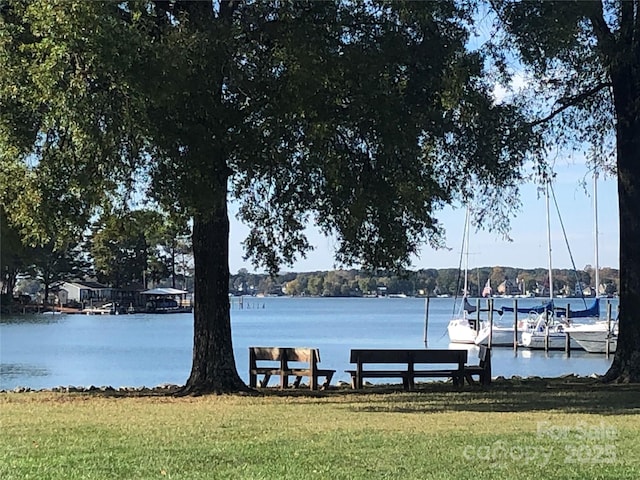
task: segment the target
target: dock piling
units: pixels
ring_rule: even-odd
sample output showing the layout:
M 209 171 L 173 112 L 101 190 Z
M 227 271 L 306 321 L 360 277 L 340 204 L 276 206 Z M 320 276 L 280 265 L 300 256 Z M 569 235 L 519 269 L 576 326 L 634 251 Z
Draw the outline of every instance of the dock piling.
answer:
M 517 356 L 518 344 L 518 300 L 514 298 L 514 327 L 513 346 L 514 352 Z

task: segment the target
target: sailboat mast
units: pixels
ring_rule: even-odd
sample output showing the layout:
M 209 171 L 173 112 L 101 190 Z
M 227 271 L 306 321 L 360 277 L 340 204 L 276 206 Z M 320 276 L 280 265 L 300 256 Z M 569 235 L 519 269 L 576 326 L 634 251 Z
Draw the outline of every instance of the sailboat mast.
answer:
M 594 196 L 593 194 L 594 202 L 594 235 L 595 257 L 595 294 L 596 298 L 599 297 L 599 289 L 600 285 L 599 276 L 599 251 L 598 238 L 599 234 L 598 229 L 598 213 L 597 192 L 597 188 L 598 174 L 597 169 L 594 173 Z
M 549 288 L 550 300 L 553 300 L 553 285 L 552 262 L 552 257 L 551 234 L 550 216 L 549 197 L 549 185 L 550 179 L 547 179 L 546 186 L 546 210 L 547 226 L 548 248 L 548 255 L 549 269 L 548 273 L 549 277 Z
M 469 207 L 468 206 L 466 211 L 465 230 L 465 256 L 464 279 L 464 284 L 463 297 L 467 297 L 469 293 L 468 288 L 468 278 L 469 256 L 469 225 L 470 221 L 469 217 L 470 217 Z

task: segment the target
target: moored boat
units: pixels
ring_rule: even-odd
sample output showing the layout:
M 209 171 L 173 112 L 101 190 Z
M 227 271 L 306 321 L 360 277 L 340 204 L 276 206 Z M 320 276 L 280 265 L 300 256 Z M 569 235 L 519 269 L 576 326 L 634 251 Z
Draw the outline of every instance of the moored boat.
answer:
M 522 346 L 531 349 L 541 349 L 558 350 L 566 348 L 567 334 L 565 329 L 569 326 L 564 319 L 554 317 L 550 311 L 546 314 L 540 314 L 534 328 L 528 331 L 522 332 Z M 574 340 L 570 338 L 570 349 L 577 349 L 581 347 Z
M 474 344 L 477 334 L 476 326 L 475 325 L 476 319 L 469 318 L 469 313 L 465 310 L 463 310 L 460 316 L 451 320 L 447 327 L 447 332 L 451 343 L 459 343 Z
M 608 344 L 608 352 L 612 353 L 616 351 L 618 334 L 618 322 L 616 321 L 610 324 L 605 321 L 600 321 L 592 324 L 586 324 L 567 327 L 566 332 L 570 335 L 571 339 L 577 343 L 586 351 L 590 353 L 606 353 Z
M 484 322 L 481 327 L 474 342 L 478 345 L 488 345 L 489 341 L 489 337 L 491 334 L 491 346 L 509 346 L 513 345 L 514 339 L 514 327 L 513 322 L 510 324 L 502 318 L 499 322 L 493 324 L 492 328 L 490 328 L 489 322 Z M 539 306 L 518 308 L 517 313 L 529 315 L 518 321 L 518 332 L 517 343 L 522 345 L 522 333 L 534 329 L 538 315 L 548 309 L 552 308 L 553 303 L 552 301 Z M 515 312 L 513 307 L 502 306 L 500 310 L 497 310 L 501 317 L 506 313 Z

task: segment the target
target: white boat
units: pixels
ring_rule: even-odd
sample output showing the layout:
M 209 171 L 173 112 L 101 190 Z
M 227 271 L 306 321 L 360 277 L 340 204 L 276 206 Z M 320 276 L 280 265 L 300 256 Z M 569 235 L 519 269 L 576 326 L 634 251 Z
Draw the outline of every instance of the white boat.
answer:
M 546 344 L 546 337 L 549 336 L 548 349 L 564 349 L 566 345 L 567 330 L 571 328 L 576 329 L 583 327 L 589 327 L 598 323 L 600 307 L 599 298 L 596 298 L 591 306 L 582 310 L 570 310 L 568 320 L 566 316 L 566 309 L 555 309 L 539 315 L 534 327 L 530 331 L 522 333 L 522 346 L 534 349 L 544 349 Z M 570 342 L 570 348 L 582 348 L 572 335 Z M 587 323 L 575 323 L 576 319 Z
M 567 327 L 565 330 L 576 343 L 586 351 L 590 353 L 606 353 L 607 349 L 607 341 L 609 344 L 609 353 L 614 353 L 617 347 L 618 329 L 618 322 L 614 321 L 609 324 L 605 321 L 600 321 L 592 324 L 586 324 Z
M 490 329 L 488 324 L 485 322 L 475 338 L 475 343 L 478 345 L 489 345 L 489 338 L 491 335 L 491 346 L 506 346 L 513 345 L 514 339 L 514 327 L 495 325 Z M 521 329 L 518 332 L 518 343 L 521 343 Z
M 475 327 L 475 323 L 476 319 L 469 318 L 469 313 L 465 310 L 463 310 L 461 315 L 451 320 L 448 325 L 447 330 L 450 342 L 457 343 L 474 344 L 477 335 L 477 331 Z
M 492 329 L 490 329 L 488 323 L 484 322 L 476 337 L 475 342 L 478 345 L 483 345 L 488 346 L 490 333 L 491 335 L 491 346 L 513 346 L 514 340 L 514 327 L 506 325 L 498 325 L 494 324 Z M 518 321 L 518 333 L 517 344 L 522 346 L 522 334 L 531 330 L 530 319 Z
M 87 307 L 82 310 L 81 311 L 82 314 L 91 315 L 110 315 L 112 312 L 111 308 L 88 307 Z
M 513 320 L 510 324 L 509 321 L 502 318 L 498 323 L 494 323 L 492 330 L 488 322 L 483 322 L 475 340 L 476 345 L 488 345 L 490 333 L 491 335 L 491 346 L 512 346 L 514 341 L 514 329 Z M 517 343 L 522 345 L 522 333 L 528 331 L 533 330 L 538 318 L 538 314 L 552 308 L 552 302 L 535 307 L 517 308 L 518 313 L 526 316 L 518 321 L 518 334 Z M 501 316 L 506 313 L 515 312 L 513 307 L 503 306 L 498 312 Z
M 448 325 L 447 331 L 451 343 L 457 343 L 474 344 L 477 333 L 476 319 L 470 318 L 470 313 L 466 307 L 469 305 L 466 298 L 468 294 L 468 266 L 469 244 L 469 232 L 470 212 L 468 206 L 466 212 L 463 248 L 461 254 L 465 254 L 464 285 L 463 289 L 464 296 L 459 313 L 455 317 L 451 319 Z
M 537 323 L 534 328 L 528 331 L 522 332 L 522 346 L 531 349 L 544 349 L 557 350 L 566 348 L 567 335 L 566 330 L 569 326 L 564 319 L 553 316 L 553 311 L 546 314 L 539 314 Z M 570 338 L 570 349 L 577 349 L 581 347 L 574 340 Z

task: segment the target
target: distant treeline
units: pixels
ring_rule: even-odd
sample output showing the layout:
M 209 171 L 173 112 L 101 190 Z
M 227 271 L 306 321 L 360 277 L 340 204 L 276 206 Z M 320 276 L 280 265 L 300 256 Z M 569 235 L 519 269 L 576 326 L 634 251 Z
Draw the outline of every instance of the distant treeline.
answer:
M 273 278 L 266 274 L 253 274 L 244 269 L 230 276 L 229 292 L 236 295 L 266 294 L 271 295 L 318 296 L 344 297 L 349 296 L 382 295 L 433 296 L 438 295 L 462 295 L 464 288 L 464 274 L 457 269 L 423 269 L 396 274 L 388 272 L 369 272 L 355 269 L 296 273 L 285 273 Z M 540 296 L 548 296 L 549 288 L 548 270 L 543 268 L 529 269 L 497 266 L 476 268 L 468 272 L 468 288 L 469 296 L 479 296 L 489 280 L 494 294 L 530 294 Z M 553 269 L 554 294 L 561 294 L 569 296 L 579 296 L 581 290 L 586 295 L 595 293 L 595 270 L 589 265 L 583 270 Z M 615 295 L 618 291 L 619 273 L 617 269 L 601 268 L 599 277 L 600 294 Z

